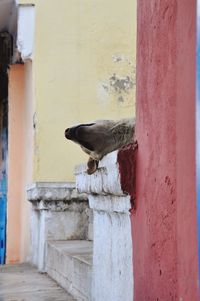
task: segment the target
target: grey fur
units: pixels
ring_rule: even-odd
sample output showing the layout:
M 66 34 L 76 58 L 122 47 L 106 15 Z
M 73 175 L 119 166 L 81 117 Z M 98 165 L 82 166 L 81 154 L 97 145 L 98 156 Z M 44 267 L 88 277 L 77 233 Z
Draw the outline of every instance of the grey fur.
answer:
M 109 120 L 99 120 L 89 124 L 82 124 L 66 129 L 65 134 L 66 138 L 75 142 L 79 144 L 85 153 L 86 152 L 90 157 L 89 161 L 91 165 L 92 160 L 96 161 L 94 169 L 95 169 L 92 173 L 96 170 L 98 165 L 98 161 L 102 159 L 105 155 L 126 145 L 134 141 L 135 131 L 135 119 L 130 118 L 128 119 L 122 119 L 117 121 Z

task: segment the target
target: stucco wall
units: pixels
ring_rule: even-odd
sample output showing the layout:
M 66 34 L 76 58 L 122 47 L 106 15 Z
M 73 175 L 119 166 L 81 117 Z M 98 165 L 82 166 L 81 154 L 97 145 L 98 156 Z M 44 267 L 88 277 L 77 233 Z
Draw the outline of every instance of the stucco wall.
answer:
M 27 200 L 26 193 L 26 186 L 32 182 L 33 178 L 33 145 L 34 141 L 33 124 L 33 115 L 34 107 L 32 83 L 32 66 L 31 62 L 28 62 L 24 65 L 12 65 L 9 74 L 9 118 L 8 139 L 9 143 L 8 148 L 8 198 L 7 221 L 7 263 L 26 261 L 29 251 L 29 247 L 30 235 L 29 231 L 30 221 L 29 215 L 30 211 L 30 205 Z
M 21 208 L 22 194 L 23 172 L 23 165 L 24 167 L 23 158 L 24 153 L 23 142 L 24 144 L 23 135 L 24 105 L 24 65 L 15 65 L 10 68 L 9 74 L 9 110 L 8 117 L 9 115 L 8 123 L 9 127 L 8 128 L 8 193 L 7 216 L 7 246 L 6 259 L 7 263 L 19 262 L 20 261 L 21 230 L 21 213 L 20 215 Z
M 35 39 L 33 63 L 36 109 L 35 121 L 36 127 L 34 179 L 38 181 L 73 181 L 74 166 L 85 160 L 85 156 L 78 146 L 66 141 L 64 137 L 65 128 L 74 124 L 104 118 L 111 118 L 115 119 L 134 115 L 135 81 L 136 15 L 136 1 L 131 0 L 119 1 L 103 1 L 60 0 L 56 2 L 52 0 L 45 1 L 35 0 L 36 9 L 35 32 Z
M 24 138 L 23 151 L 23 158 L 22 158 L 24 166 L 23 170 L 22 187 L 22 191 L 21 208 L 20 212 L 21 216 L 21 226 L 20 259 L 23 263 L 23 261 L 27 261 L 29 253 L 30 243 L 30 212 L 31 204 L 27 200 L 27 193 L 26 191 L 27 185 L 31 184 L 33 180 L 33 167 L 34 145 L 34 104 L 35 106 L 34 99 L 34 94 L 32 72 L 32 61 L 27 61 L 24 66 L 24 78 L 25 76 L 24 83 L 25 83 L 24 88 L 24 95 L 25 99 L 24 104 L 24 118 L 23 122 L 24 126 L 23 131 Z
M 151 1 L 141 0 L 138 4 L 138 23 L 137 90 L 136 119 L 138 146 L 136 188 L 136 211 L 132 214 L 134 258 L 135 301 L 176 300 L 198 300 L 198 278 L 196 206 L 195 181 L 195 74 L 196 4 L 196 0 L 160 1 L 155 0 Z

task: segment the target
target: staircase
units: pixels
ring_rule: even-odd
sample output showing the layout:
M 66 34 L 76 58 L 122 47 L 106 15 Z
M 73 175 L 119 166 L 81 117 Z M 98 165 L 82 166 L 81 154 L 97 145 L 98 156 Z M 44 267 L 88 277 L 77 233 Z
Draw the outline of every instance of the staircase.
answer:
M 72 295 L 79 300 L 84 301 L 91 300 L 92 266 L 92 241 L 76 240 L 72 241 L 51 241 L 47 243 L 47 272 L 51 278 L 55 280 Z
M 32 202 L 31 233 L 31 248 L 32 252 L 30 261 L 38 267 L 39 271 L 45 272 L 77 300 L 84 301 L 91 300 L 92 266 L 93 239 L 92 211 L 89 209 L 87 196 L 83 194 L 78 194 L 73 183 L 64 184 L 62 183 L 42 183 L 40 182 L 30 186 L 28 189 L 28 200 Z
M 117 151 L 108 155 L 100 162 L 98 170 L 92 175 L 87 174 L 85 165 L 78 166 L 75 171 L 76 177 L 76 191 L 74 183 L 36 183 L 28 188 L 28 198 L 32 205 L 32 231 L 31 248 L 32 252 L 30 261 L 38 267 L 39 271 L 47 273 L 52 278 L 78 301 L 133 301 L 133 281 L 132 248 L 131 226 L 129 213 L 130 207 L 130 196 L 123 192 L 121 187 L 118 162 L 117 161 Z

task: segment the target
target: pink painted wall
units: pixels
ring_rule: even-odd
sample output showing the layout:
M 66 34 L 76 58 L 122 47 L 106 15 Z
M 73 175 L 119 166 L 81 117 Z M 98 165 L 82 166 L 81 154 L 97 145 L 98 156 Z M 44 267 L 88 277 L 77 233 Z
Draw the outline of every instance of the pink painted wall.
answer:
M 31 210 L 31 204 L 27 200 L 27 195 L 26 191 L 27 185 L 32 184 L 33 180 L 33 172 L 34 150 L 34 115 L 35 111 L 34 100 L 33 81 L 32 62 L 28 60 L 24 65 L 24 77 L 25 75 L 24 84 L 24 105 L 23 109 L 24 111 L 24 122 L 23 133 L 24 141 L 22 150 L 23 156 L 22 161 L 23 159 L 23 167 L 22 188 L 21 211 L 20 210 L 21 218 L 21 238 L 20 261 L 22 262 L 27 261 L 28 257 L 30 254 L 29 250 L 30 244 L 30 224 L 31 218 L 30 214 Z
M 165 1 L 153 0 L 149 1 L 141 0 L 138 3 L 138 21 L 137 72 L 137 101 L 136 108 L 137 138 L 139 146 L 137 157 L 136 200 L 136 211 L 131 215 L 133 236 L 134 258 L 135 301 L 162 301 L 179 300 L 194 301 L 199 300 L 197 283 L 198 277 L 197 244 L 196 200 L 195 189 L 195 80 L 196 0 L 171 0 Z
M 32 64 L 30 61 L 22 65 L 13 65 L 10 67 L 9 78 L 9 118 L 8 122 L 9 126 L 8 131 L 8 198 L 7 221 L 7 250 L 6 263 L 22 262 L 27 261 L 29 253 L 30 239 L 30 212 L 31 206 L 26 197 L 26 189 L 27 185 L 32 183 L 33 178 L 34 136 L 33 120 L 34 108 L 32 78 Z
M 20 262 L 21 238 L 21 209 L 22 191 L 23 169 L 23 151 L 24 139 L 23 135 L 24 119 L 24 65 L 12 65 L 9 72 L 9 108 L 8 131 L 8 194 L 7 217 L 7 243 L 6 262 L 11 263 Z

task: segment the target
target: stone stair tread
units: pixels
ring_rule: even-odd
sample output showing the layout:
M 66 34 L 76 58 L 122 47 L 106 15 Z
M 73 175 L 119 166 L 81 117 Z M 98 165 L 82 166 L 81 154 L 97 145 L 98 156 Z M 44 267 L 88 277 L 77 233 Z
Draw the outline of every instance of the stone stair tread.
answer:
M 91 293 L 92 271 L 92 265 L 93 241 L 77 240 L 55 241 L 47 241 L 47 261 L 46 265 L 49 276 L 59 283 L 60 287 L 61 286 L 67 291 L 76 299 L 80 301 L 87 301 L 91 300 Z
M 63 254 L 65 254 L 72 257 L 84 262 L 87 264 L 92 265 L 92 259 L 93 245 L 92 241 L 78 240 L 69 240 L 67 241 L 49 241 L 48 244 L 55 248 L 60 252 Z

